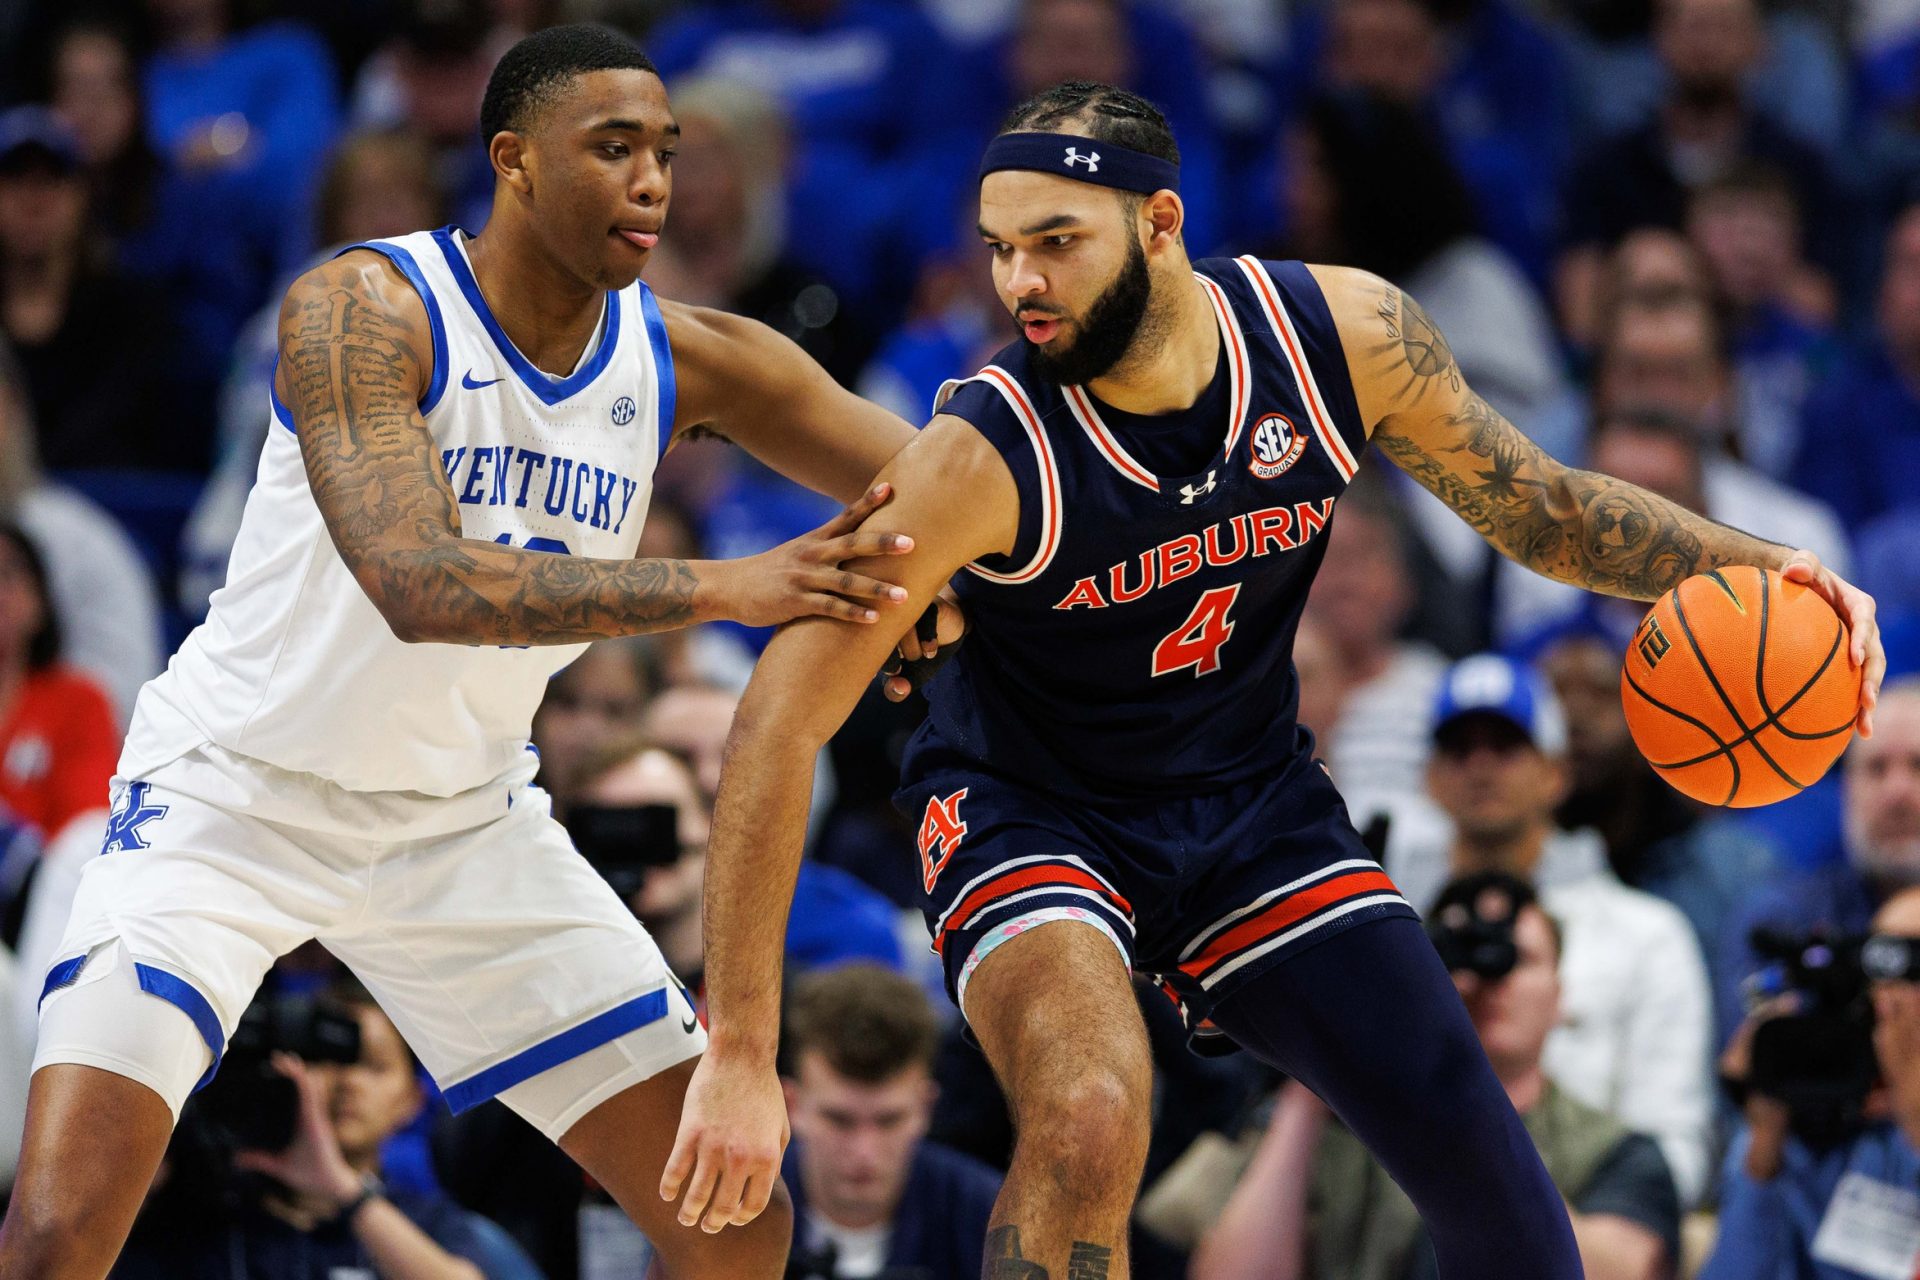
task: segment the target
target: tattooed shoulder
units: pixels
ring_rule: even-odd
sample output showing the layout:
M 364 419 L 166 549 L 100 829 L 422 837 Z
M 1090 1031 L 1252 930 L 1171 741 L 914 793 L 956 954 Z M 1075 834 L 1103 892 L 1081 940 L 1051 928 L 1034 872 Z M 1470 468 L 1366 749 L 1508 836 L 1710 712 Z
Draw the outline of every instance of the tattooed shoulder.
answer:
M 1409 390 L 1423 382 L 1439 379 L 1452 393 L 1462 389 L 1460 371 L 1445 337 L 1415 299 L 1393 285 L 1382 282 L 1383 291 L 1376 308 L 1390 348 L 1396 342 L 1407 372 Z

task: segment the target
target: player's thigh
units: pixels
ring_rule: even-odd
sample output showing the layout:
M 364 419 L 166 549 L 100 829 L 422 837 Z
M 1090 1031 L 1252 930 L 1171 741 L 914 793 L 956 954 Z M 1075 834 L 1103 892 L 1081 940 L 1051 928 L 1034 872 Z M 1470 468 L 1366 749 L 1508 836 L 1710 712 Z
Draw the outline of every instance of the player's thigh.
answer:
M 678 1205 L 660 1197 L 659 1183 L 676 1138 L 681 1110 L 695 1064 L 688 1060 L 631 1085 L 593 1108 L 558 1139 L 563 1150 L 612 1194 L 661 1255 L 674 1276 L 773 1277 L 781 1274 L 791 1233 L 791 1208 L 783 1188 L 776 1186 L 767 1210 L 745 1227 L 730 1227 L 714 1235 L 677 1222 Z
M 320 856 L 300 834 L 171 790 L 155 780 L 117 785 L 106 850 L 83 870 L 66 927 L 42 987 L 36 1069 L 61 1061 L 125 1074 L 160 1093 L 176 1116 L 188 1093 L 205 1081 L 271 963 L 356 906 L 361 888 L 332 855 Z
M 1024 1137 L 1038 1137 L 1057 1125 L 1070 1132 L 1088 1125 L 1126 1145 L 1145 1132 L 1150 1106 L 1152 1056 L 1128 967 L 1108 935 L 1080 920 L 1054 919 L 1025 930 L 998 945 L 976 965 L 968 986 L 968 1022 L 1007 1094 L 1016 1124 Z
M 375 909 L 351 928 L 326 937 L 327 944 L 369 987 L 458 1112 L 496 1095 L 555 1140 L 596 1104 L 631 1085 L 698 1054 L 706 1042 L 690 1001 L 632 911 L 575 851 L 536 788 L 525 788 L 508 816 L 479 829 L 413 845 L 380 863 L 374 885 Z

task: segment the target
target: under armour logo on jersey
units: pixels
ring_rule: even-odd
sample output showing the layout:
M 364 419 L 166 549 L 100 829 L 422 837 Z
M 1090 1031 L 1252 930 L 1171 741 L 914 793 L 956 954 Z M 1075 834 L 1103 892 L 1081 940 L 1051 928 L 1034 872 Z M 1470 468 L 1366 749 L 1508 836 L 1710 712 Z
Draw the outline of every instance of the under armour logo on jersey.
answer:
M 1190 505 L 1198 498 L 1210 493 L 1216 486 L 1216 471 L 1210 470 L 1205 480 L 1200 486 L 1184 485 L 1180 489 L 1183 505 Z
M 1093 152 L 1083 155 L 1076 148 L 1071 146 L 1066 149 L 1064 164 L 1070 168 L 1077 164 L 1084 164 L 1089 173 L 1097 172 L 1100 156 L 1098 152 Z
M 165 816 L 170 806 L 149 804 L 147 798 L 151 785 L 143 781 L 132 781 L 109 819 L 101 853 L 148 848 L 149 844 L 140 833 L 141 826 Z
M 938 877 L 967 832 L 967 825 L 959 814 L 959 803 L 969 793 L 966 787 L 947 797 L 933 797 L 929 801 L 918 836 L 918 847 L 922 859 L 923 879 L 927 892 L 931 893 Z

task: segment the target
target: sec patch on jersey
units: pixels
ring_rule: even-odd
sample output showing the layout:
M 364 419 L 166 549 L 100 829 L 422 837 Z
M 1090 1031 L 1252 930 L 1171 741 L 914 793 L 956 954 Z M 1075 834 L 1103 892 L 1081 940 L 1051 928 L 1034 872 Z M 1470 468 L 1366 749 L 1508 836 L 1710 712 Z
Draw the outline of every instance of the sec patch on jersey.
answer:
M 1272 479 L 1289 470 L 1305 451 L 1306 438 L 1284 414 L 1271 413 L 1262 417 L 1255 425 L 1250 437 L 1251 451 L 1248 468 L 1259 479 Z

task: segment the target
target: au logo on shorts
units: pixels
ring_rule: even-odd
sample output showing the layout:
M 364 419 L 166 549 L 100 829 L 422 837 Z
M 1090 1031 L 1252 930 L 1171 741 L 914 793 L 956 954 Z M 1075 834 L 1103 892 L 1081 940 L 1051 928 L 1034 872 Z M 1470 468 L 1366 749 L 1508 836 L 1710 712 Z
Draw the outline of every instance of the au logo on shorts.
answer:
M 1263 479 L 1275 478 L 1290 468 L 1305 451 L 1305 435 L 1284 415 L 1272 413 L 1264 416 L 1257 422 L 1251 434 L 1251 453 L 1249 468 L 1256 477 Z
M 959 803 L 968 793 L 968 788 L 963 788 L 946 798 L 934 797 L 930 799 L 918 834 L 918 847 L 921 855 L 925 890 L 931 893 L 939 875 L 967 832 L 967 825 L 959 814 Z

